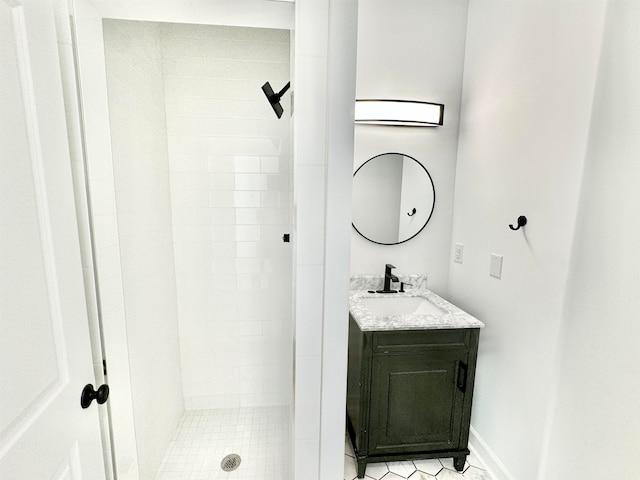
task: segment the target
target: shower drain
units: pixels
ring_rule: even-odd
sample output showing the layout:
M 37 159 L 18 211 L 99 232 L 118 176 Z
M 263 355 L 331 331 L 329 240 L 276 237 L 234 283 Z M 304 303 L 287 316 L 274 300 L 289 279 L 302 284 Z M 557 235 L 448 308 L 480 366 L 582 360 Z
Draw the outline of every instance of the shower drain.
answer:
M 222 459 L 221 464 L 221 469 L 226 472 L 232 471 L 238 468 L 241 462 L 241 457 L 237 454 L 229 454 Z

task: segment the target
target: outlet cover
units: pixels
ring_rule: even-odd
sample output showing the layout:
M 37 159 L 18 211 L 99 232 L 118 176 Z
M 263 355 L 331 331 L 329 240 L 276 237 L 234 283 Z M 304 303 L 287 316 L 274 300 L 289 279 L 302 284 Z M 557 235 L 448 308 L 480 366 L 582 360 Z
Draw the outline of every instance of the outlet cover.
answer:
M 464 248 L 462 244 L 456 243 L 454 249 L 454 262 L 462 264 L 463 262 L 463 248 Z
M 501 278 L 502 265 L 503 261 L 503 255 L 491 254 L 490 271 L 490 275 L 496 278 Z

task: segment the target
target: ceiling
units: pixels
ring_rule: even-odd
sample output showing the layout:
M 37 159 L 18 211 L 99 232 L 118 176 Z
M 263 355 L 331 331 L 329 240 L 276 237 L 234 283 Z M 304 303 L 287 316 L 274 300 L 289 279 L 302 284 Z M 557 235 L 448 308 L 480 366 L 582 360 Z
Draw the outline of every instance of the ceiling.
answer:
M 103 18 L 110 18 L 167 22 L 210 24 L 276 28 L 290 29 L 293 24 L 293 0 L 90 0 L 102 15 Z

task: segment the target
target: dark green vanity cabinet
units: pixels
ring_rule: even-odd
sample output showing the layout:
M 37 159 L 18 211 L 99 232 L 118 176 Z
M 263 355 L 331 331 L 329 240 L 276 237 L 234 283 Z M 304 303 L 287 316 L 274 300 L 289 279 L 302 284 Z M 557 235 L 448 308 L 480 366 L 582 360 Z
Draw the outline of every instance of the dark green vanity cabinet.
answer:
M 456 469 L 462 470 L 466 459 L 473 389 L 480 328 L 428 329 L 424 330 L 362 331 L 350 314 L 347 401 L 347 426 L 356 456 L 358 477 L 363 479 L 367 463 L 422 458 L 453 458 Z

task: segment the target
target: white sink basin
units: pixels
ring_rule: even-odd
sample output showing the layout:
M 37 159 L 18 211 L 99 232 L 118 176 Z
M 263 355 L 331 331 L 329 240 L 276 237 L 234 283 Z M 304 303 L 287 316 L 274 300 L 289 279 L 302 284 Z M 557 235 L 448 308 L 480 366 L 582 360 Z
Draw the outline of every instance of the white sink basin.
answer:
M 380 297 L 373 297 L 363 298 L 360 300 L 363 306 L 373 314 L 381 316 L 402 315 L 435 315 L 440 316 L 446 314 L 447 312 L 429 301 L 428 299 L 421 296 L 400 296 L 396 297 L 382 296 Z

